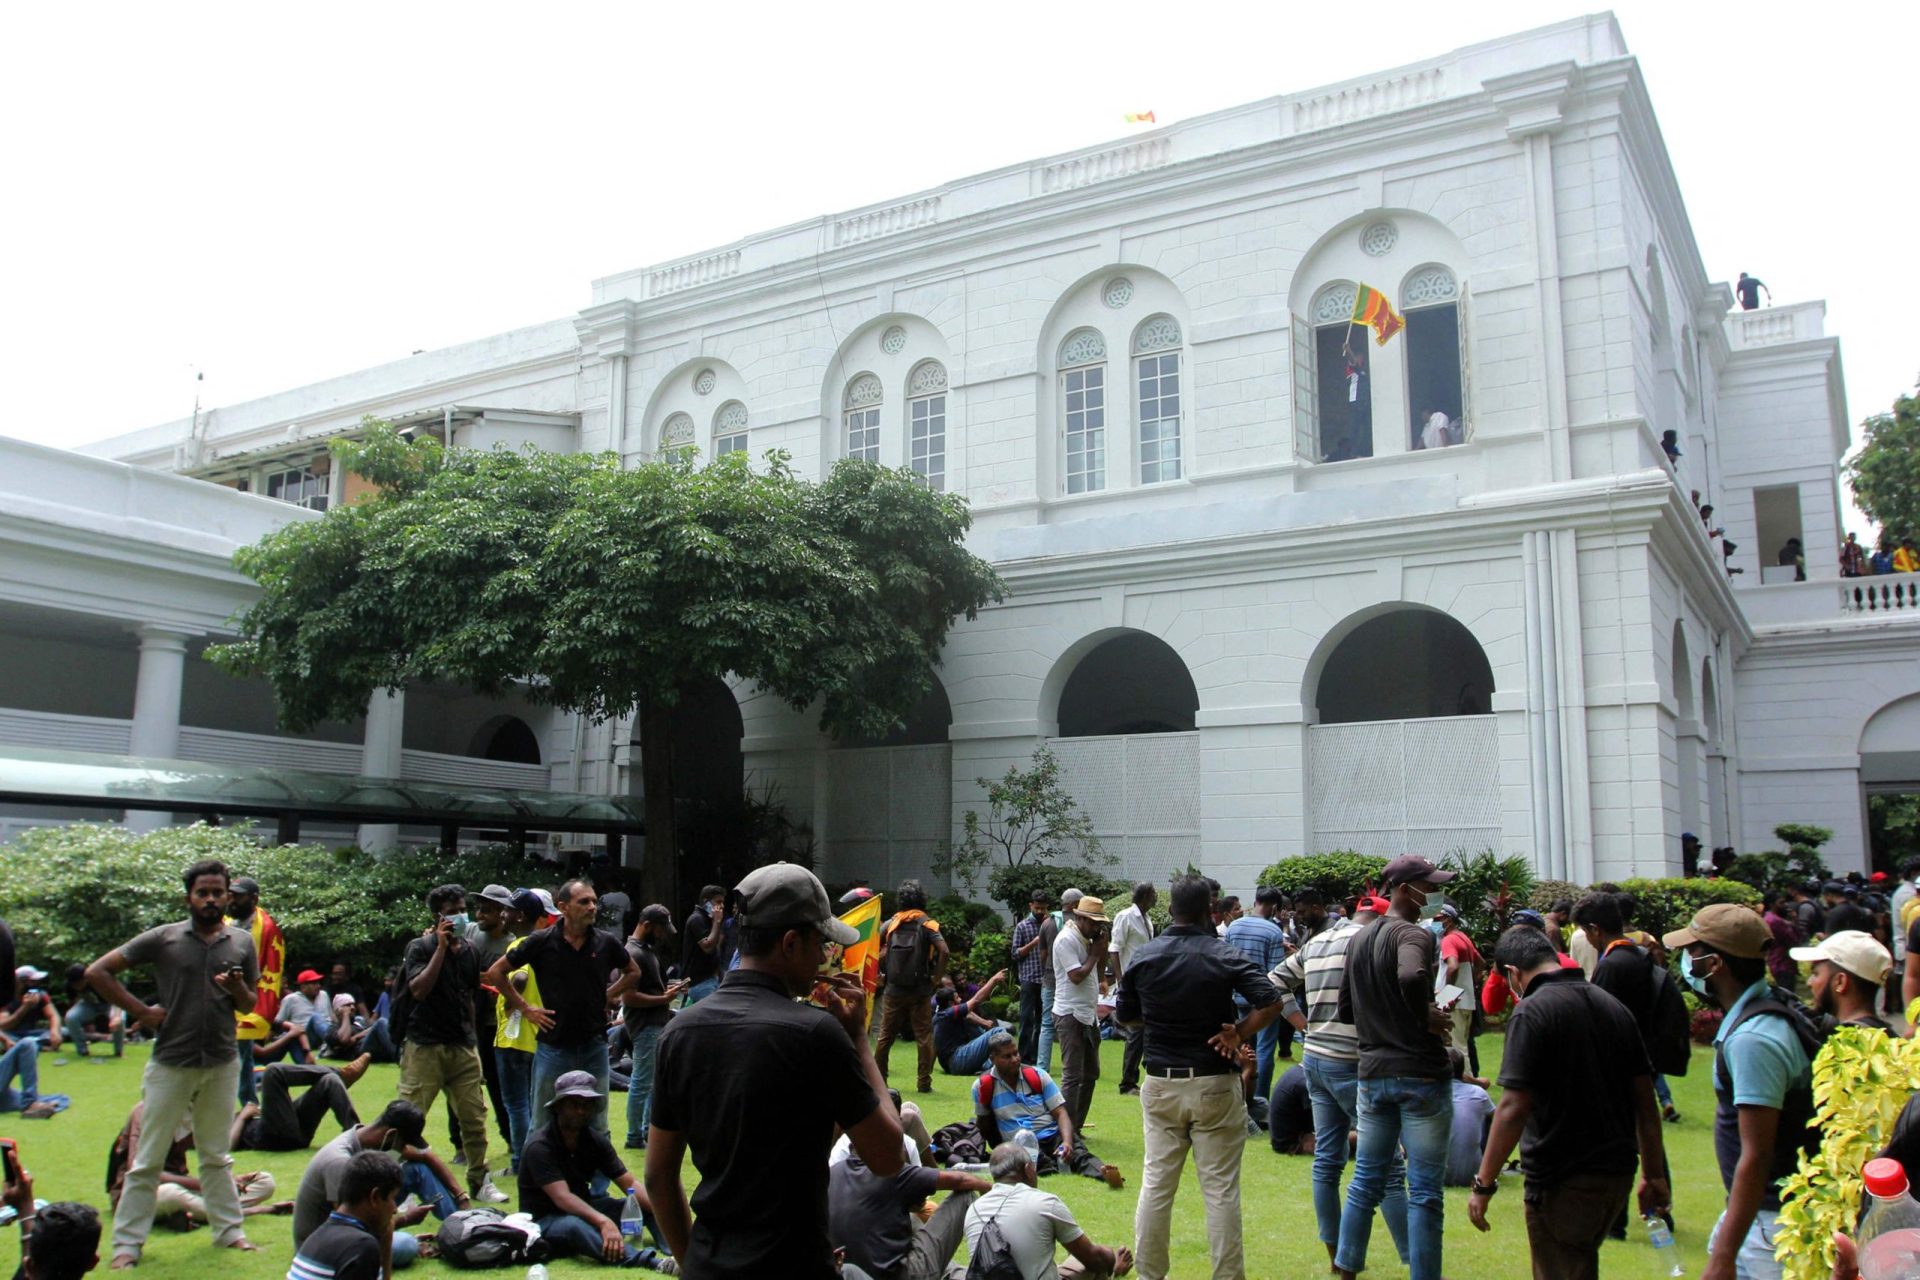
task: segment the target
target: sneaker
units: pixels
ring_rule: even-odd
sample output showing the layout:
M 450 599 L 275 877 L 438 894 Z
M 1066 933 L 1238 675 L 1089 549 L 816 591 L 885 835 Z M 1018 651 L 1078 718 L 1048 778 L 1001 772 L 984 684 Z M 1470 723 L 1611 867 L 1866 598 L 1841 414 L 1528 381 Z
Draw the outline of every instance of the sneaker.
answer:
M 470 1197 L 475 1203 L 498 1204 L 509 1202 L 510 1197 L 494 1184 L 490 1175 L 482 1179 L 477 1186 L 470 1188 Z
M 1669 1104 L 1665 1106 L 1663 1113 L 1666 1123 L 1679 1123 L 1682 1119 L 1681 1115 L 1673 1105 Z
M 681 1275 L 681 1268 L 671 1254 L 650 1248 L 643 1248 L 635 1262 L 638 1267 L 658 1273 L 676 1276 Z
M 1125 1184 L 1125 1177 L 1121 1170 L 1116 1166 L 1109 1164 L 1104 1167 L 1101 1177 L 1110 1188 L 1122 1188 Z
M 1119 1089 L 1120 1096 L 1140 1096 L 1140 1089 L 1136 1086 L 1128 1086 L 1122 1085 Z

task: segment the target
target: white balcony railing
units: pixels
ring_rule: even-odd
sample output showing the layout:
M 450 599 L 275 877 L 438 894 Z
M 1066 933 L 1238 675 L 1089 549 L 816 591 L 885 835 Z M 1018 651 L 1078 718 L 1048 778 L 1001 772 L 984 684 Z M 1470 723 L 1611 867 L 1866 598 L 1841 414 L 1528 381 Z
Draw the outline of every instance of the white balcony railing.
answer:
M 1911 616 L 1920 613 L 1920 575 L 1891 575 L 1866 579 L 1846 579 L 1840 583 L 1840 606 L 1842 611 L 1849 614 L 1883 613 L 1901 611 Z

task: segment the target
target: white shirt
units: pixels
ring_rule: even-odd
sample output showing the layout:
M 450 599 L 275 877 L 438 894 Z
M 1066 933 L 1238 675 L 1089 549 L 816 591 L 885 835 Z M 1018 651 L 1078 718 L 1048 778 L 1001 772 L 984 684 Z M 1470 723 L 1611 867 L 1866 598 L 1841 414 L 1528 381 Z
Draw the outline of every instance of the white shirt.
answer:
M 1085 1235 L 1065 1203 L 1055 1195 L 1023 1184 L 997 1184 L 979 1197 L 969 1209 L 963 1226 L 970 1253 L 976 1249 L 986 1221 L 996 1223 L 1024 1280 L 1060 1280 L 1055 1260 L 1055 1244 L 1067 1245 Z
M 1053 961 L 1055 980 L 1054 1014 L 1069 1016 L 1081 1023 L 1090 1026 L 1097 1023 L 1098 972 L 1096 966 L 1089 966 L 1082 981 L 1075 983 L 1070 980 L 1070 971 L 1087 963 L 1091 948 L 1071 921 L 1062 927 L 1054 944 Z
M 1139 946 L 1152 939 L 1152 925 L 1145 912 L 1137 905 L 1131 905 L 1116 915 L 1113 923 L 1112 944 L 1117 953 L 1119 974 L 1123 974 L 1130 965 L 1133 953 Z
M 1890 913 L 1892 925 L 1893 954 L 1897 962 L 1904 957 L 1906 930 L 1900 926 L 1902 908 L 1916 895 L 1916 885 L 1910 880 L 1903 880 L 1893 892 L 1890 903 Z
M 1449 419 L 1446 413 L 1438 411 L 1431 414 L 1421 434 L 1422 447 L 1428 449 L 1443 447 L 1449 443 Z

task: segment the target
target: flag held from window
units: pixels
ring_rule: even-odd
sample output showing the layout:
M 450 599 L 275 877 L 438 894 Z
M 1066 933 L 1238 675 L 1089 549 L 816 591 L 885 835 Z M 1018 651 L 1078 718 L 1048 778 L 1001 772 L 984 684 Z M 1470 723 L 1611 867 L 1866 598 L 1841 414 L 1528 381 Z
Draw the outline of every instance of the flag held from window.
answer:
M 1404 319 L 1394 312 L 1385 296 L 1370 286 L 1359 284 L 1356 291 L 1356 300 L 1350 323 L 1367 325 L 1374 329 L 1376 344 L 1383 346 L 1404 327 Z
M 1157 123 L 1154 111 L 1148 111 L 1143 113 L 1126 113 L 1124 117 L 1125 123 L 1136 124 L 1140 123 L 1153 124 Z

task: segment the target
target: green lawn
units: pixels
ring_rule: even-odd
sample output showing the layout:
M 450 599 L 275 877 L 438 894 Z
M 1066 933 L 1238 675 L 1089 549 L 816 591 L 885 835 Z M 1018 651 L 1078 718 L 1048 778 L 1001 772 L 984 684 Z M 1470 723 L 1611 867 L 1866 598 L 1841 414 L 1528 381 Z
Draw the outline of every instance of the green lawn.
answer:
M 103 1181 L 108 1148 L 136 1097 L 145 1050 L 135 1048 L 126 1059 L 87 1062 L 67 1054 L 42 1056 L 42 1090 L 71 1094 L 74 1107 L 46 1121 L 0 1123 L 0 1131 L 16 1137 L 39 1196 L 104 1204 Z M 1242 1179 L 1248 1274 L 1261 1280 L 1306 1280 L 1327 1274 L 1311 1206 L 1308 1157 L 1276 1157 L 1261 1139 L 1249 1145 Z M 1137 1100 L 1116 1094 L 1121 1045 L 1104 1045 L 1103 1072 L 1088 1138 L 1094 1152 L 1125 1170 L 1130 1184 L 1119 1191 L 1069 1174 L 1047 1180 L 1099 1243 L 1129 1244 L 1142 1147 Z M 1689 1077 L 1672 1082 L 1685 1122 L 1665 1128 L 1676 1182 L 1678 1240 L 1690 1275 L 1704 1265 L 1706 1236 L 1723 1200 L 1711 1150 L 1711 1054 L 1702 1050 Z M 210 1264 L 224 1277 L 284 1277 L 291 1257 L 289 1218 L 264 1216 L 249 1219 L 249 1233 L 263 1250 L 255 1255 L 212 1254 L 207 1233 L 154 1233 L 138 1274 L 151 1280 L 202 1280 Z M 1483 1236 L 1467 1223 L 1464 1189 L 1447 1191 L 1446 1270 L 1455 1280 L 1524 1280 L 1530 1273 L 1516 1174 L 1493 1204 L 1493 1232 Z M 1176 1206 L 1173 1234 L 1173 1275 L 1184 1278 L 1208 1275 L 1202 1203 L 1189 1169 Z M 970 1115 L 964 1079 L 937 1076 L 935 1095 L 920 1098 L 932 1128 Z M 237 1155 L 236 1169 L 268 1168 L 289 1199 L 305 1163 L 303 1153 L 265 1155 L 248 1151 Z M 1605 1247 L 1603 1272 L 1618 1275 L 1654 1275 L 1652 1251 L 1637 1239 Z M 369 1119 L 391 1094 L 398 1069 L 376 1066 L 352 1091 L 361 1115 Z M 1381 1280 L 1406 1277 L 1382 1224 L 1376 1223 L 1369 1276 Z M 1502 1040 L 1497 1034 L 1480 1040 L 1483 1071 L 1496 1072 Z M 9 1231 L 0 1250 L 0 1265 L 10 1271 L 17 1257 L 17 1233 Z M 444 1143 L 443 1107 L 436 1106 L 429 1134 Z M 911 1046 L 895 1049 L 895 1071 L 910 1070 Z M 589 1271 L 588 1263 L 554 1263 L 555 1274 Z M 442 1264 L 426 1261 L 414 1271 L 432 1271 Z

